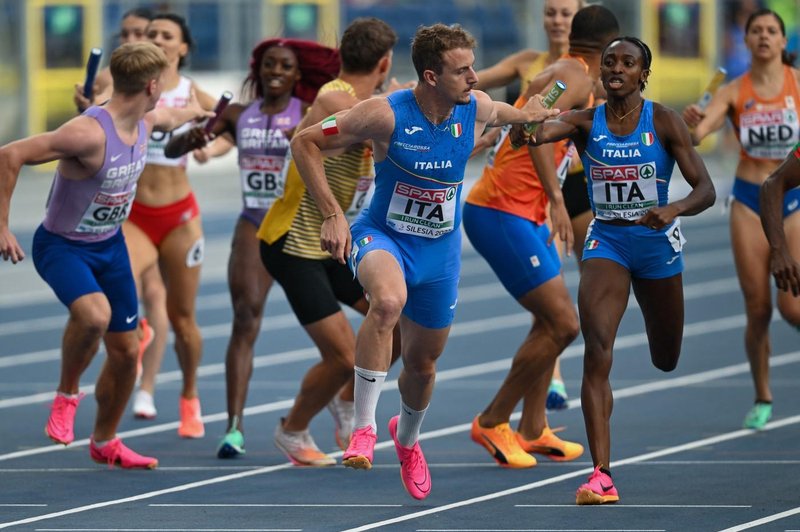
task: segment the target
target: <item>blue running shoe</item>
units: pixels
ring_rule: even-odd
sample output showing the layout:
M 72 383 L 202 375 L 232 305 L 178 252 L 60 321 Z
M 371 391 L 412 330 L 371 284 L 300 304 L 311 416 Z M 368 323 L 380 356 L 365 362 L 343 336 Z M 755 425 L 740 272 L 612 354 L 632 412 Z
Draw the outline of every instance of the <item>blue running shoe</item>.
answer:
M 228 432 L 226 433 L 220 442 L 217 451 L 217 457 L 221 459 L 233 458 L 245 454 L 243 434 L 238 430 L 233 428 Z
M 556 379 L 552 379 L 548 391 L 546 402 L 546 409 L 551 411 L 556 410 L 562 410 L 568 408 L 568 402 L 567 404 L 568 396 L 563 381 Z

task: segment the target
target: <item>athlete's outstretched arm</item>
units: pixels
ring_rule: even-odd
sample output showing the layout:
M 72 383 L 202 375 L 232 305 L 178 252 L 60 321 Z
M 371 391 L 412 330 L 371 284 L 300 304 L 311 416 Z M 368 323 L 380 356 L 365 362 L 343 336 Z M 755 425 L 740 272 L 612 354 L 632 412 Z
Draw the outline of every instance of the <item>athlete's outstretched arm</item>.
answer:
M 558 115 L 559 109 L 547 109 L 542 103 L 542 97 L 538 95 L 530 98 L 522 108 L 517 108 L 504 102 L 494 101 L 485 93 L 481 91 L 473 91 L 477 101 L 476 124 L 476 133 L 482 133 L 486 126 L 496 127 L 509 124 L 538 123 Z
M 376 97 L 359 103 L 349 110 L 340 112 L 304 129 L 295 135 L 291 142 L 292 157 L 305 184 L 323 217 L 320 239 L 321 249 L 330 253 L 334 259 L 344 264 L 350 252 L 350 235 L 349 226 L 338 203 L 332 193 L 325 176 L 323 164 L 323 152 L 339 150 L 371 139 L 375 148 L 375 158 L 378 162 L 383 159 L 394 128 L 394 116 L 386 98 Z
M 693 104 L 684 109 L 682 116 L 683 120 L 691 129 L 690 133 L 692 141 L 696 146 L 705 137 L 723 126 L 730 109 L 735 105 L 739 89 L 739 80 L 734 80 L 721 88 L 715 93 L 705 110 L 701 109 L 697 104 Z
M 784 196 L 786 191 L 800 185 L 800 155 L 796 148 L 767 179 L 762 185 L 760 191 L 760 217 L 770 248 L 770 268 L 779 289 L 786 291 L 791 290 L 794 296 L 800 295 L 800 266 L 790 253 L 787 244 L 784 230 L 783 205 Z
M 586 110 L 570 111 L 563 113 L 554 119 L 543 122 L 529 139 L 529 144 L 535 146 L 555 142 L 578 135 L 588 130 L 585 124 L 588 122 L 588 128 L 590 128 L 594 109 Z

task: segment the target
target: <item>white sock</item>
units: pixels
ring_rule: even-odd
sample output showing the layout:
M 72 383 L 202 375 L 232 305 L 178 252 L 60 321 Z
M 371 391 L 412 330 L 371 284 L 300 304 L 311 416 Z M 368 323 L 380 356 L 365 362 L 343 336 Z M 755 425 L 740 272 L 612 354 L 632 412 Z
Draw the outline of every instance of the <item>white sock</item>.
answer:
M 401 400 L 401 410 L 397 428 L 397 437 L 398 441 L 403 447 L 408 448 L 412 447 L 418 440 L 421 427 L 424 418 L 428 407 L 420 411 L 413 410 L 409 407 Z
M 73 399 L 80 399 L 81 396 L 80 393 L 75 394 L 71 394 L 57 391 L 56 394 L 66 398 Z
M 354 389 L 355 403 L 355 429 L 371 426 L 377 435 L 377 426 L 375 416 L 378 400 L 382 386 L 388 372 L 369 370 L 355 366 L 355 385 Z

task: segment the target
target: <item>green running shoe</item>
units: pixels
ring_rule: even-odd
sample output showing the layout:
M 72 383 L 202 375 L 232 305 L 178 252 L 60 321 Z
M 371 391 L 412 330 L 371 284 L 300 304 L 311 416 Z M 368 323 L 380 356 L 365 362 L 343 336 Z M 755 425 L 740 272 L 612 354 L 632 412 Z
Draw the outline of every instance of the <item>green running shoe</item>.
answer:
M 236 429 L 232 429 L 226 433 L 220 442 L 217 451 L 217 457 L 221 459 L 232 458 L 245 454 L 243 433 Z
M 771 419 L 772 413 L 772 403 L 756 402 L 744 419 L 743 427 L 747 429 L 762 430 L 766 424 Z

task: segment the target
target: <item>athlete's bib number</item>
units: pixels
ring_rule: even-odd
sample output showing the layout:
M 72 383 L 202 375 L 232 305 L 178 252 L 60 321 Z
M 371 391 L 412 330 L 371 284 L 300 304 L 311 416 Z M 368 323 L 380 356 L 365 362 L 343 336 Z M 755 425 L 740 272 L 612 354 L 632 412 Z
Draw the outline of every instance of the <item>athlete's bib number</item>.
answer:
M 743 114 L 740 118 L 740 140 L 748 155 L 754 158 L 780 160 L 787 156 L 798 139 L 798 131 L 800 127 L 797 111 L 792 108 L 787 108 L 768 111 L 759 111 Z
M 682 248 L 686 241 L 681 231 L 680 226 L 680 220 L 676 219 L 674 222 L 665 233 L 674 251 L 678 253 L 682 251 Z
M 240 160 L 240 177 L 244 204 L 246 208 L 257 209 L 269 209 L 274 202 L 283 195 L 288 167 L 285 157 L 267 156 L 242 156 Z
M 406 183 L 396 182 L 387 214 L 386 221 L 388 226 L 400 233 L 413 234 L 429 238 L 437 238 L 453 230 L 456 210 L 457 186 L 453 186 L 445 188 L 431 189 L 420 188 Z
M 616 166 L 590 166 L 590 175 L 592 182 L 592 195 L 596 216 L 601 219 L 620 219 L 633 220 L 641 217 L 650 209 L 658 205 L 657 174 L 655 162 L 648 163 Z
M 368 206 L 374 193 L 374 189 L 373 185 L 374 181 L 374 176 L 363 176 L 359 178 L 353 198 L 349 207 L 345 212 L 345 215 L 348 221 L 352 222 L 358 214 L 362 211 L 364 207 Z
M 135 195 L 135 187 L 132 191 L 114 194 L 100 192 L 93 198 L 92 202 L 82 216 L 75 230 L 78 233 L 84 233 L 99 234 L 108 232 L 115 229 L 122 224 L 129 215 L 132 202 Z

